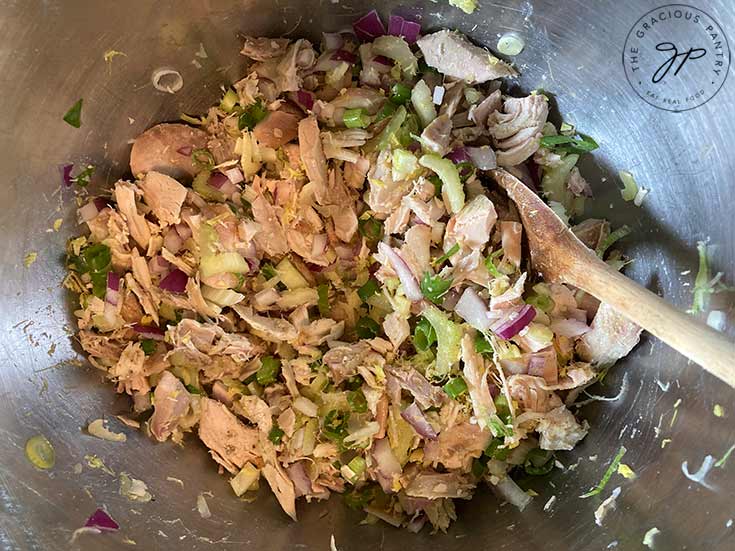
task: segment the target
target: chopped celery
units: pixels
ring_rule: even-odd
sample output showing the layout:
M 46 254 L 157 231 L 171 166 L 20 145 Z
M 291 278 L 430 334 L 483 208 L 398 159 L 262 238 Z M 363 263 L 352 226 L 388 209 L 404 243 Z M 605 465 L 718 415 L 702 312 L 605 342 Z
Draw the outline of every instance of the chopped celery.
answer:
M 436 118 L 437 114 L 435 106 L 433 102 L 432 93 L 429 87 L 424 80 L 420 80 L 414 87 L 411 93 L 411 102 L 420 120 L 422 127 L 426 127 Z
M 394 149 L 392 156 L 392 177 L 394 181 L 406 180 L 417 171 L 419 167 L 417 158 L 409 151 L 402 149 Z
M 372 42 L 372 49 L 374 54 L 384 56 L 397 62 L 404 73 L 410 76 L 415 76 L 418 68 L 418 61 L 408 44 L 403 38 L 394 36 L 380 36 Z
M 363 302 L 367 302 L 369 298 L 376 294 L 379 290 L 379 284 L 376 279 L 371 278 L 364 284 L 359 288 L 357 292 L 359 297 Z
M 248 273 L 250 269 L 249 265 L 245 259 L 238 253 L 234 252 L 225 252 L 223 253 L 217 253 L 212 255 L 202 256 L 200 264 L 200 273 L 201 277 L 205 278 L 222 273 Z
M 212 187 L 208 183 L 212 173 L 208 170 L 203 170 L 197 174 L 192 183 L 193 190 L 206 199 L 211 201 L 224 202 L 226 198 L 224 194 L 218 190 Z
M 239 117 L 238 122 L 238 128 L 241 130 L 251 130 L 268 115 L 268 111 L 263 105 L 261 101 L 257 101 L 257 102 L 247 107 Z
M 224 95 L 220 103 L 220 108 L 226 113 L 232 113 L 239 99 L 237 94 L 234 90 L 230 88 Z
M 390 145 L 396 134 L 406 120 L 408 112 L 404 106 L 400 106 L 380 134 L 368 141 L 364 148 L 367 153 L 376 150 L 380 151 L 385 149 Z
M 419 159 L 419 163 L 426 168 L 430 169 L 438 175 L 442 183 L 442 192 L 447 201 L 449 207 L 450 213 L 455 214 L 459 212 L 464 206 L 465 202 L 465 193 L 456 166 L 451 160 L 440 157 L 434 154 L 425 154 Z
M 618 172 L 618 174 L 624 186 L 621 192 L 622 199 L 628 202 L 633 201 L 638 193 L 639 189 L 636 181 L 633 175 L 628 171 L 622 170 Z
M 330 311 L 329 302 L 329 288 L 327 284 L 321 284 L 317 286 L 318 301 L 317 303 L 319 312 L 321 316 L 325 317 L 329 316 Z
M 279 373 L 281 368 L 281 364 L 280 360 L 272 356 L 268 356 L 261 358 L 261 366 L 256 373 L 256 377 L 257 381 L 260 385 L 265 386 L 276 382 Z
M 353 458 L 348 464 L 348 466 L 355 475 L 357 477 L 361 476 L 364 472 L 366 470 L 367 466 L 365 459 L 358 455 Z
M 203 298 L 221 307 L 231 306 L 240 302 L 245 298 L 242 294 L 236 292 L 230 289 L 220 289 L 208 286 L 209 285 L 202 285 L 201 288 Z
M 435 330 L 438 344 L 436 361 L 435 365 L 427 369 L 426 376 L 436 379 L 442 379 L 448 375 L 453 365 L 460 360 L 460 343 L 462 336 L 462 331 L 459 326 L 450 320 L 447 315 L 434 306 L 430 305 L 424 309 L 422 314 L 429 322 Z
M 554 201 L 562 205 L 568 210 L 571 208 L 571 193 L 567 190 L 566 183 L 572 170 L 579 159 L 579 155 L 571 154 L 562 158 L 558 164 L 544 169 L 544 173 L 541 184 L 545 197 L 550 201 Z
M 285 257 L 276 267 L 276 271 L 280 280 L 290 290 L 306 287 L 308 287 L 308 283 L 295 266 Z
M 343 116 L 343 121 L 346 128 L 365 128 L 370 125 L 371 120 L 364 110 L 359 108 L 357 109 L 346 109 Z
M 156 341 L 152 339 L 145 338 L 140 341 L 141 348 L 146 356 L 150 356 L 155 352 L 156 348 Z
M 199 170 L 210 170 L 215 166 L 215 161 L 214 157 L 210 151 L 206 149 L 194 149 L 191 154 L 191 159 L 194 166 Z
M 632 230 L 626 225 L 624 225 L 608 235 L 598 247 L 596 253 L 601 259 L 609 247 L 619 240 L 630 234 Z
M 450 5 L 458 8 L 467 14 L 471 14 L 477 9 L 478 5 L 478 0 L 449 0 Z

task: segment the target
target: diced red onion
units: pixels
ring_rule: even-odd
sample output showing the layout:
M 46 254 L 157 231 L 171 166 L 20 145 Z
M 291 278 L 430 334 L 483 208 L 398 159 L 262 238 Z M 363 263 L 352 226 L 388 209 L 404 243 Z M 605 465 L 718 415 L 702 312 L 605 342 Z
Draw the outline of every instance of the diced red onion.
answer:
M 517 335 L 522 330 L 532 322 L 536 315 L 536 312 L 534 307 L 530 305 L 524 305 L 517 313 L 513 312 L 501 323 L 497 327 L 493 329 L 494 332 L 504 339 L 509 339 Z
M 457 164 L 464 162 L 470 162 L 471 160 L 467 152 L 465 147 L 456 148 L 446 155 L 446 158 Z
M 420 24 L 412 21 L 406 21 L 403 17 L 396 15 L 390 15 L 387 34 L 402 37 L 410 44 L 416 42 L 421 29 Z
M 59 167 L 62 177 L 62 182 L 65 187 L 70 187 L 72 184 L 72 178 L 71 174 L 74 166 L 73 164 L 66 164 Z
M 302 461 L 297 461 L 286 468 L 289 477 L 294 485 L 295 494 L 297 498 L 302 496 L 312 494 L 312 483 L 305 469 Z
M 419 286 L 418 281 L 408 265 L 394 249 L 381 241 L 378 245 L 379 252 L 385 256 L 389 262 L 391 266 L 398 276 L 408 299 L 414 302 L 422 300 L 423 296 Z
M 495 153 L 489 145 L 478 147 L 466 147 L 465 150 L 471 161 L 479 170 L 488 170 L 495 169 L 497 166 Z
M 234 194 L 238 192 L 237 186 L 228 179 L 226 181 L 219 190 L 222 193 L 227 197 L 230 197 Z
M 171 227 L 165 234 L 163 242 L 163 246 L 169 251 L 175 255 L 181 248 L 183 241 L 177 232 Z
M 415 402 L 414 402 L 404 410 L 401 413 L 402 418 L 413 427 L 416 432 L 423 437 L 429 440 L 436 440 L 439 436 L 430 423 L 429 423 L 421 410 Z
M 163 341 L 165 333 L 162 329 L 154 326 L 148 326 L 136 323 L 131 328 L 142 337 L 155 340 Z
M 78 209 L 78 213 L 79 219 L 83 222 L 87 222 L 95 218 L 99 214 L 99 210 L 95 204 L 93 200 Z
M 343 61 L 352 64 L 356 63 L 358 58 L 354 53 L 344 50 L 336 50 L 332 55 L 332 59 L 338 61 Z
M 421 150 L 421 144 L 417 141 L 413 140 L 408 146 L 407 149 L 412 152 L 415 153 Z
M 211 174 L 211 175 L 208 181 L 209 186 L 215 189 L 220 190 L 227 181 L 228 183 L 228 179 L 226 175 L 220 172 L 215 172 Z
M 386 34 L 386 30 L 377 10 L 373 9 L 364 16 L 353 23 L 353 28 L 357 37 L 363 41 L 371 41 L 375 38 Z
M 312 256 L 317 257 L 325 253 L 327 249 L 328 243 L 328 237 L 326 233 L 314 235 L 312 246 Z
M 577 308 L 567 308 L 567 314 L 570 319 L 574 319 L 578 321 L 586 323 L 587 319 L 587 313 L 585 310 Z
M 298 103 L 307 110 L 312 110 L 314 103 L 314 96 L 312 93 L 305 90 L 299 90 L 296 94 Z
M 489 311 L 485 302 L 477 294 L 472 288 L 466 288 L 455 307 L 454 312 L 463 319 L 468 322 L 471 326 L 480 331 L 487 331 L 490 327 Z
M 534 376 L 543 377 L 547 384 L 554 384 L 558 382 L 558 370 L 556 360 L 556 355 L 553 349 L 548 352 L 543 352 L 531 354 L 529 358 L 528 369 L 528 374 Z
M 185 241 L 192 236 L 192 231 L 190 227 L 184 223 L 179 223 L 174 226 L 181 239 Z
M 380 55 L 373 57 L 373 61 L 379 64 L 389 67 L 393 67 L 394 63 L 393 61 L 385 56 L 381 55 Z
M 389 439 L 386 437 L 378 440 L 374 440 L 371 452 L 372 458 L 375 464 L 375 473 L 379 483 L 386 493 L 394 493 L 394 479 L 402 473 L 401 465 L 391 448 Z
M 185 156 L 189 156 L 192 154 L 193 150 L 193 146 L 189 145 L 177 149 L 177 153 L 178 153 Z
M 107 285 L 105 297 L 105 301 L 109 304 L 113 306 L 117 306 L 119 297 L 120 276 L 111 270 L 107 275 Z
M 101 509 L 97 509 L 87 520 L 84 526 L 86 528 L 94 528 L 103 531 L 113 532 L 119 530 L 119 525 L 110 517 L 108 513 Z
M 344 38 L 341 33 L 337 32 L 338 33 L 322 33 L 324 50 L 326 51 L 333 50 L 337 50 L 341 48 L 344 44 Z
M 98 211 L 101 211 L 108 206 L 108 202 L 105 198 L 101 197 L 94 197 L 93 202 L 96 207 Z
M 160 275 L 168 271 L 170 264 L 166 259 L 159 255 L 154 257 L 150 259 L 148 263 L 149 271 L 153 274 Z
M 550 325 L 550 327 L 555 334 L 566 337 L 576 337 L 584 334 L 590 330 L 589 326 L 584 322 L 574 319 L 560 319 L 553 321 Z
M 389 15 L 389 21 L 387 30 L 387 34 L 395 36 L 400 36 L 401 31 L 403 26 L 404 20 L 401 16 L 395 15 Z
M 188 277 L 184 272 L 179 269 L 173 269 L 159 284 L 159 288 L 175 293 L 183 293 L 186 287 L 188 281 Z
M 238 167 L 234 167 L 224 171 L 224 173 L 227 177 L 233 184 L 237 184 L 243 181 L 244 177 L 242 172 Z

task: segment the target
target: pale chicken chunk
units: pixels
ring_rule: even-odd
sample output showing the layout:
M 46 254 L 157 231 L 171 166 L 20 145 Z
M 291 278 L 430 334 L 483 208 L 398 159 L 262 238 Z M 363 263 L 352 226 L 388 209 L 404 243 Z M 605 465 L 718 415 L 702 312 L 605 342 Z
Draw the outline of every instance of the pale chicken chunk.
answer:
M 192 151 L 205 148 L 207 144 L 208 136 L 205 131 L 182 124 L 164 124 L 154 126 L 136 138 L 133 144 L 130 157 L 130 166 L 132 174 L 136 177 L 154 171 L 176 178 L 191 178 L 196 174 L 197 170 L 192 161 Z
M 191 396 L 181 381 L 168 371 L 164 371 L 154 392 L 154 412 L 149 421 L 150 433 L 159 441 L 165 441 L 176 428 L 179 421 L 188 411 L 191 401 Z
M 584 334 L 577 345 L 577 351 L 581 358 L 600 367 L 610 366 L 630 352 L 640 340 L 642 328 L 631 322 L 607 304 L 602 302 L 592 322 L 591 330 Z
M 223 403 L 204 397 L 201 401 L 201 415 L 199 427 L 199 436 L 202 441 L 209 449 L 214 459 L 231 473 L 235 473 L 247 463 L 261 464 L 258 429 L 252 428 L 247 428 Z
M 180 214 L 181 208 L 187 195 L 187 189 L 171 177 L 161 173 L 153 171 L 149 171 L 143 180 L 138 184 L 143 193 L 143 198 L 145 202 L 151 209 L 162 226 L 171 225 L 180 223 Z
M 540 94 L 532 94 L 523 98 L 506 98 L 503 107 L 504 112 L 496 111 L 488 117 L 488 129 L 494 140 L 497 148 L 496 155 L 498 166 L 511 167 L 521 163 L 533 155 L 539 148 L 543 127 L 546 122 L 548 114 L 548 99 Z
M 462 246 L 472 249 L 482 249 L 489 240 L 491 231 L 498 217 L 493 204 L 485 195 L 478 195 L 464 206 L 461 211 L 452 217 L 448 223 L 445 234 L 444 250 L 449 250 L 454 243 L 458 243 Z

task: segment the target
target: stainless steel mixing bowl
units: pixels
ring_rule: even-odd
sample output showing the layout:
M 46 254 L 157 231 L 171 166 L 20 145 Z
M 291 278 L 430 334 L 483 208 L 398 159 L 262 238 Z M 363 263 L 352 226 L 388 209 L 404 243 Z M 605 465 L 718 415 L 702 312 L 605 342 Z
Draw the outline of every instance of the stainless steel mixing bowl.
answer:
M 243 72 L 237 33 L 318 37 L 318 31 L 342 29 L 370 6 L 350 0 L 136 0 L 125 2 L 66 0 L 6 0 L 0 3 L 0 149 L 5 165 L 0 186 L 0 329 L 0 549 L 127 549 L 136 541 L 138 549 L 328 549 L 331 534 L 342 550 L 395 549 L 606 549 L 640 549 L 644 533 L 657 526 L 656 549 L 735 549 L 732 527 L 735 460 L 708 473 L 705 487 L 684 477 L 682 461 L 695 473 L 707 454 L 719 459 L 735 440 L 735 393 L 655 340 L 648 338 L 593 391 L 615 396 L 627 376 L 627 389 L 617 402 L 596 402 L 581 411 L 594 429 L 574 452 L 559 455 L 566 468 L 532 484 L 538 496 L 524 514 L 501 504 L 486 490 L 458 506 L 459 520 L 446 535 L 411 534 L 383 525 L 359 526 L 362 515 L 346 510 L 337 495 L 324 504 L 299 505 L 300 523 L 290 522 L 267 490 L 255 503 L 238 502 L 204 450 L 192 437 L 185 447 L 155 443 L 127 428 L 127 443 L 110 443 L 82 433 L 88 421 L 127 407 L 83 360 L 75 341 L 71 299 L 62 287 L 64 241 L 76 232 L 73 197 L 60 191 L 59 165 L 71 161 L 97 165 L 96 184 L 107 185 L 126 172 L 130 139 L 154 123 L 203 110 L 220 95 L 220 86 L 237 80 Z M 713 267 L 732 275 L 735 259 L 734 179 L 735 79 L 729 78 L 716 96 L 697 109 L 678 113 L 651 107 L 627 83 L 621 60 L 626 37 L 637 19 L 666 0 L 554 1 L 480 0 L 480 10 L 469 16 L 443 2 L 373 2 L 385 15 L 398 8 L 423 18 L 424 26 L 458 28 L 492 48 L 501 33 L 513 30 L 526 40 L 526 49 L 514 60 L 522 72 L 519 86 L 526 90 L 541 88 L 554 94 L 557 120 L 563 116 L 602 144 L 582 168 L 598 197 L 591 212 L 634 228 L 627 250 L 636 260 L 627 273 L 685 309 L 690 304 L 698 240 L 709 238 L 718 248 Z M 147 482 L 156 500 L 138 505 L 119 495 L 116 477 L 88 467 L 84 455 L 97 455 L 115 474 L 124 471 Z M 578 496 L 597 483 L 610 459 L 622 444 L 628 449 L 623 461 L 637 473 L 635 482 L 616 475 L 602 496 L 582 500 Z M 56 447 L 57 465 L 49 472 L 36 470 L 23 456 L 24 441 L 42 432 Z M 122 527 L 118 534 L 84 535 L 71 546 L 70 536 L 96 507 L 104 505 Z M 629 169 L 650 192 L 640 208 L 621 201 L 615 175 L 619 169 Z M 690 0 L 720 23 L 726 34 L 735 28 L 735 11 L 730 0 Z M 182 73 L 185 87 L 175 95 L 155 91 L 150 74 L 161 66 L 172 66 Z M 594 525 L 593 511 L 613 487 L 622 486 L 617 510 L 609 514 L 601 529 Z M 84 99 L 81 130 L 63 123 L 62 115 L 80 97 Z M 206 490 L 212 518 L 204 520 L 196 511 L 196 496 Z M 719 308 L 733 314 L 727 295 L 718 295 Z M 26 268 L 22 259 L 31 251 L 39 253 L 36 262 Z M 724 418 L 713 416 L 714 403 L 724 406 Z M 103 55 L 110 50 L 125 52 L 107 61 Z M 59 232 L 51 229 L 56 218 L 64 219 Z

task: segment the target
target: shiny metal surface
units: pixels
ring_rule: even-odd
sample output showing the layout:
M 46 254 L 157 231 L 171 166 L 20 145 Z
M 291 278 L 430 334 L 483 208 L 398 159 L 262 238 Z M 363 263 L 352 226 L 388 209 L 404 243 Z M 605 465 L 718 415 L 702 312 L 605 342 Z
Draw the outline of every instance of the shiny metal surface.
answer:
M 73 340 L 72 304 L 60 284 L 64 275 L 62 253 L 65 240 L 76 232 L 73 197 L 59 191 L 58 164 L 89 161 L 99 167 L 95 183 L 105 186 L 126 172 L 129 140 L 153 123 L 204 110 L 220 94 L 219 86 L 238 79 L 242 66 L 236 32 L 300 35 L 342 28 L 367 8 L 367 4 L 310 0 L 199 0 L 112 2 L 6 0 L 0 4 L 0 111 L 3 124 L 0 141 L 5 166 L 0 187 L 0 332 L 0 549 L 127 549 L 136 541 L 138 549 L 328 549 L 331 533 L 342 550 L 395 549 L 604 549 L 616 541 L 618 549 L 640 549 L 645 532 L 657 526 L 656 549 L 734 549 L 735 537 L 727 521 L 734 516 L 735 460 L 707 474 L 708 489 L 683 477 L 683 460 L 694 473 L 708 454 L 720 458 L 735 440 L 735 393 L 649 337 L 610 374 L 596 394 L 615 395 L 627 376 L 627 390 L 619 401 L 591 404 L 581 413 L 594 428 L 575 452 L 560 455 L 561 463 L 577 467 L 532 484 L 539 495 L 524 514 L 500 505 L 487 490 L 458 507 L 459 519 L 446 536 L 412 535 L 382 525 L 360 526 L 361 515 L 344 509 L 338 496 L 321 505 L 299 506 L 300 523 L 290 522 L 267 491 L 257 503 L 238 502 L 200 444 L 156 445 L 129 428 L 127 443 L 102 442 L 81 432 L 89 421 L 127 407 L 91 368 L 74 365 L 83 358 Z M 459 28 L 492 48 L 502 33 L 513 29 L 526 39 L 526 48 L 517 58 L 523 90 L 541 88 L 554 94 L 557 113 L 600 141 L 601 149 L 583 167 L 597 197 L 593 211 L 636 229 L 627 252 L 636 258 L 628 273 L 683 308 L 689 304 L 696 265 L 695 241 L 708 238 L 719 247 L 713 269 L 735 274 L 734 157 L 730 154 L 735 138 L 735 78 L 729 77 L 715 97 L 697 109 L 680 113 L 658 110 L 642 100 L 626 81 L 620 57 L 627 34 L 637 19 L 660 3 L 640 0 L 546 1 L 479 0 L 482 8 L 471 17 L 440 2 L 375 2 L 385 14 L 400 6 L 424 18 L 425 27 Z M 86 467 L 87 454 L 98 455 L 115 474 L 124 471 L 147 482 L 156 501 L 138 505 L 119 495 L 117 477 Z M 620 444 L 629 449 L 623 460 L 639 475 L 633 482 L 616 475 L 603 496 L 582 500 L 577 497 L 596 484 Z M 41 432 L 53 442 L 58 457 L 54 470 L 36 471 L 23 456 L 24 441 Z M 71 546 L 70 537 L 96 507 L 104 505 L 121 526 L 119 534 L 85 535 Z M 621 201 L 614 174 L 625 167 L 651 192 L 640 209 Z M 176 96 L 155 91 L 149 82 L 152 71 L 161 66 L 176 67 L 186 83 Z M 735 27 L 735 12 L 730 1 L 691 0 L 716 19 L 727 34 Z M 612 487 L 622 486 L 617 510 L 609 514 L 602 529 L 595 526 L 593 512 Z M 64 113 L 79 98 L 84 97 L 83 126 L 77 131 L 61 121 Z M 201 519 L 196 510 L 196 495 L 209 490 L 212 519 Z M 28 251 L 38 251 L 38 260 L 27 269 L 22 260 Z M 728 314 L 732 325 L 732 296 L 719 295 Z M 112 49 L 126 53 L 106 62 L 102 55 Z M 712 416 L 716 402 L 724 406 L 725 418 Z M 50 230 L 56 218 L 64 218 L 60 231 Z M 543 507 L 553 495 L 557 499 L 548 512 Z

